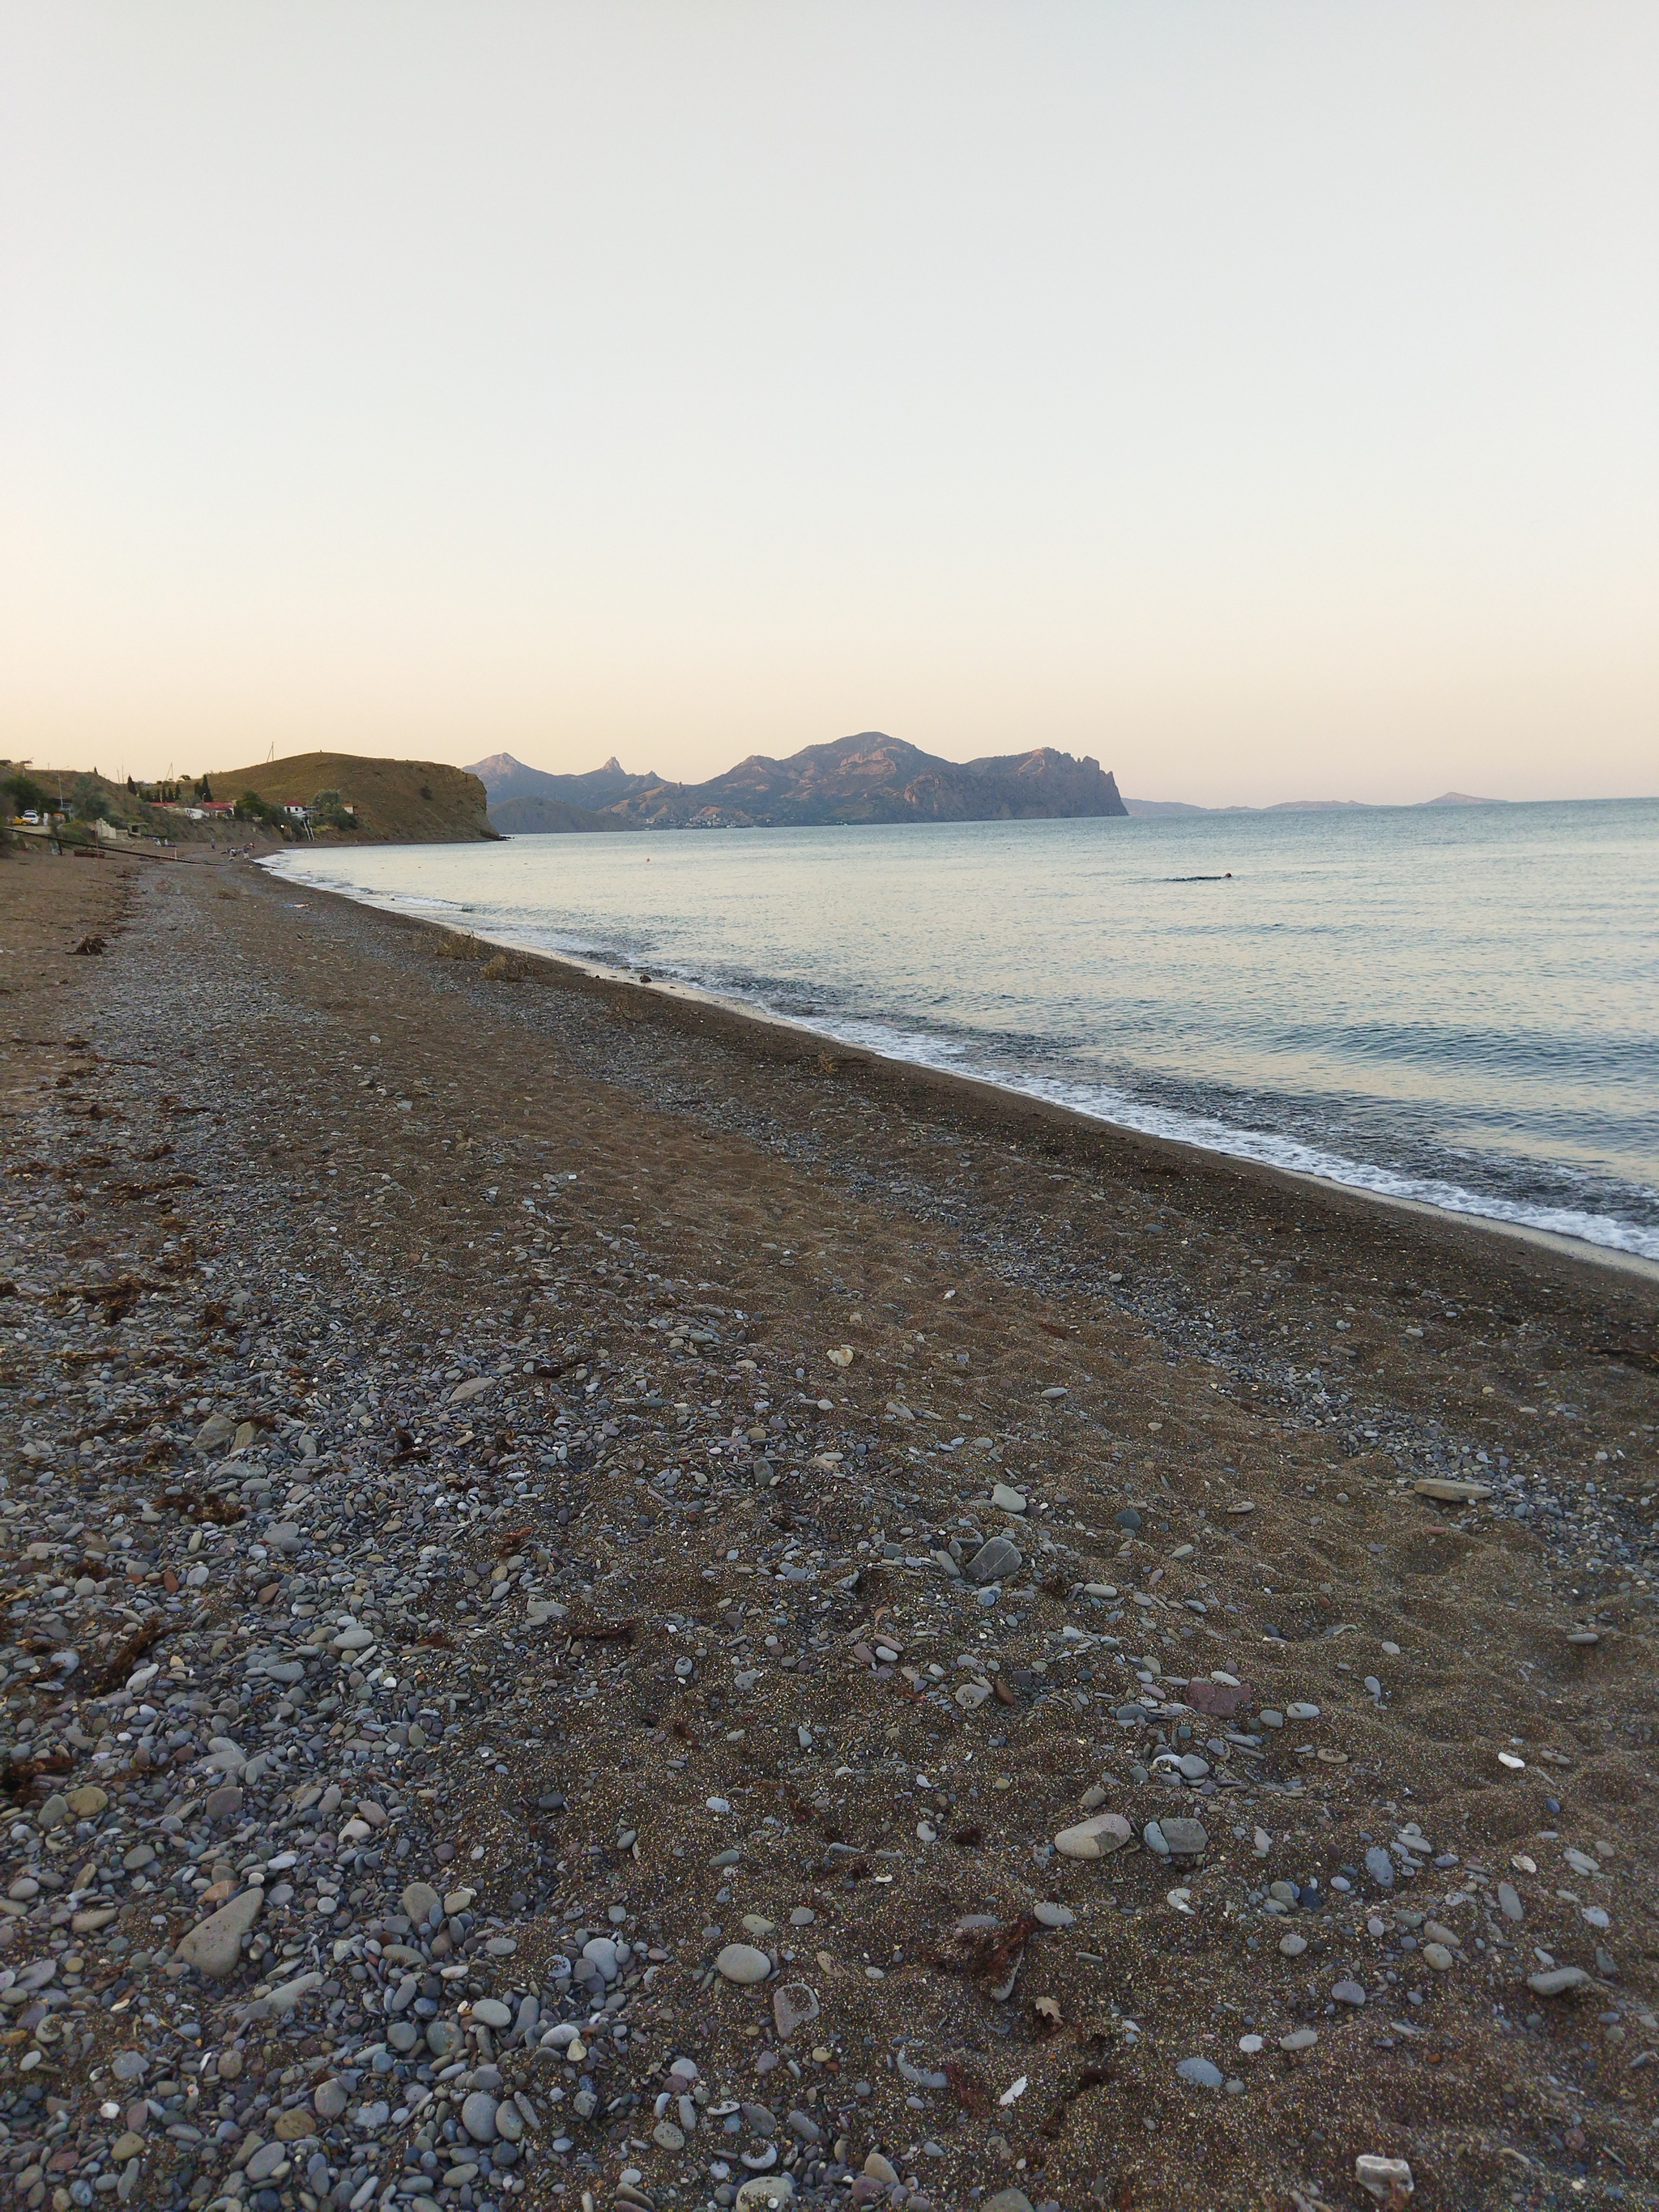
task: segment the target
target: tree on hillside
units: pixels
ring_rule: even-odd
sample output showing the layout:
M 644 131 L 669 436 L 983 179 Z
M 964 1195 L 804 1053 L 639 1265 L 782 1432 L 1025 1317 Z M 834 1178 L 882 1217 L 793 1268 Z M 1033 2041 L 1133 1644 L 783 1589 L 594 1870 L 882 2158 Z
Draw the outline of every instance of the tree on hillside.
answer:
M 90 778 L 82 777 L 77 781 L 70 802 L 70 811 L 76 819 L 85 822 L 109 821 L 113 819 L 112 809 L 107 797 Z
M 49 810 L 50 801 L 46 790 L 30 776 L 20 770 L 8 776 L 0 786 L 9 802 L 9 811 L 20 814 L 32 811 L 43 813 Z

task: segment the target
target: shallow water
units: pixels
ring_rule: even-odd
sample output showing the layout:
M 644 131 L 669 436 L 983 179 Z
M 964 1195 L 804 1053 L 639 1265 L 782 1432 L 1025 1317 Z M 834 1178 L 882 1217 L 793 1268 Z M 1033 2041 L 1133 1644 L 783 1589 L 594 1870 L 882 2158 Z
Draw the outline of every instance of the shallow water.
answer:
M 1545 1229 L 1659 1260 L 1659 800 L 1358 812 L 517 838 L 501 844 L 301 850 L 271 864 L 284 872 L 399 908 L 457 916 L 483 934 L 670 976 L 870 1048 L 980 1076 L 1115 1122 L 1397 1196 Z

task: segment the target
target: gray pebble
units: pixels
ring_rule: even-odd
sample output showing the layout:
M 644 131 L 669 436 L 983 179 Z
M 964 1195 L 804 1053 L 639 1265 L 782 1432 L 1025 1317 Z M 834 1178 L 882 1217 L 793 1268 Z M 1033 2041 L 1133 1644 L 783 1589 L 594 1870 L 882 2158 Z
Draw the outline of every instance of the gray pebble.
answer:
M 739 1984 L 754 1984 L 765 1979 L 771 1972 L 771 1960 L 766 1953 L 750 1944 L 734 1942 L 727 1945 L 719 1953 L 714 1962 L 717 1972 L 726 1980 Z
M 984 1585 L 1000 1581 L 1018 1572 L 1023 1563 L 1023 1555 L 1018 1547 L 1006 1537 L 997 1536 L 992 1538 L 978 1550 L 966 1565 L 965 1572 L 968 1578 L 977 1584 Z
M 467 2095 L 462 2105 L 460 2116 L 463 2126 L 474 2142 L 485 2143 L 495 2141 L 497 2135 L 496 2119 L 497 2104 L 495 2097 L 481 2090 L 474 2090 Z
M 441 1911 L 441 1899 L 438 1892 L 424 1881 L 415 1881 L 408 1884 L 402 1893 L 401 1902 L 404 1911 L 416 1929 L 423 1927 L 434 1913 Z
M 1192 2056 L 1177 2062 L 1175 2070 L 1179 2078 L 1192 2084 L 1211 2089 L 1219 2089 L 1224 2086 L 1224 2077 L 1220 2069 L 1209 2060 L 1200 2056 Z

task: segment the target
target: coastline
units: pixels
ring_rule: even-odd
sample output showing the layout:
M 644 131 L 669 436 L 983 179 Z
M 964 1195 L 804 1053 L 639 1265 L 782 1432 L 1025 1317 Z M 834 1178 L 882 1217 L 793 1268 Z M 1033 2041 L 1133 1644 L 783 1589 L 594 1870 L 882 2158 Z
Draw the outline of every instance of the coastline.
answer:
M 1610 1239 L 1613 1234 L 1636 1235 L 1626 1224 L 1607 1222 L 1608 1241 L 1556 1226 L 1551 1219 L 1514 1218 L 1500 1209 L 1510 1201 L 1486 1200 L 1473 1190 L 1451 1192 L 1443 1200 L 1429 1195 L 1420 1179 L 1399 1170 L 1322 1154 L 1305 1146 L 1214 1122 L 1212 1138 L 1155 1125 L 1175 1118 L 1201 1125 L 1201 1118 L 1151 1110 L 1144 1121 L 1060 1096 L 1041 1084 L 954 1069 L 938 1061 L 843 1034 L 845 1027 L 796 1018 L 711 988 L 654 973 L 648 988 L 656 997 L 714 1009 L 735 1018 L 793 1033 L 836 1054 L 911 1069 L 969 1089 L 1026 1100 L 1078 1121 L 1184 1155 L 1225 1159 L 1243 1167 L 1352 1194 L 1443 1221 L 1459 1221 L 1659 1282 L 1659 1259 Z M 598 981 L 635 988 L 638 975 L 598 957 L 531 943 L 509 931 L 476 929 L 412 908 L 397 897 L 316 883 L 295 874 L 305 889 L 490 945 L 521 959 L 544 961 Z M 262 862 L 279 881 L 304 862 L 301 856 L 276 854 Z M 1271 1157 L 1286 1151 L 1302 1158 Z
M 600 986 L 645 992 L 649 999 L 701 1009 L 763 1030 L 776 1030 L 853 1065 L 862 1060 L 880 1064 L 972 1099 L 1019 1101 L 1065 1124 L 1110 1132 L 1116 1139 L 1196 1163 L 1224 1162 L 1239 1171 L 1417 1215 L 1429 1221 L 1516 1241 L 1588 1267 L 1609 1268 L 1659 1285 L 1659 1261 L 1624 1249 L 1479 1211 L 1477 1204 L 1457 1207 L 1261 1158 L 1245 1152 L 1146 1129 L 1024 1087 L 888 1052 L 863 1042 L 850 1043 L 812 1023 L 735 1000 L 712 989 L 653 974 L 650 983 L 641 987 L 636 972 L 594 957 L 531 944 L 508 933 L 466 928 L 374 896 L 295 878 L 309 891 L 409 922 L 443 936 L 468 936 L 522 960 L 537 962 Z M 279 853 L 261 858 L 274 880 L 285 880 L 282 863 L 290 856 Z
M 802 2212 L 845 2203 L 872 2156 L 901 2173 L 913 2212 L 1007 2189 L 1079 2212 L 1133 2167 L 1143 2212 L 1348 2194 L 1359 2152 L 1407 2156 L 1425 2196 L 1492 2212 L 1515 2203 L 1515 2157 L 1559 2178 L 1644 2170 L 1659 2069 L 1632 2069 L 1656 1997 L 1655 1552 L 1659 1298 L 1644 1275 L 1190 1147 L 540 954 L 485 963 L 435 957 L 444 927 L 230 863 L 91 868 L 34 857 L 0 869 L 13 993 L 3 1072 L 12 1438 L 3 1465 L 16 1593 L 9 1775 L 21 1822 L 8 1878 L 89 1854 L 93 1929 L 70 1931 L 44 1885 L 0 1925 L 9 1965 L 50 1956 L 70 2008 L 40 2048 L 88 2175 L 114 2155 L 100 2111 L 116 2052 L 139 2045 L 166 2121 L 144 2120 L 143 2199 L 180 2211 L 222 2194 L 228 2152 L 168 2132 L 194 2083 L 213 2124 L 269 2135 L 319 2198 L 410 2177 L 459 2092 L 531 2102 L 523 2152 L 487 2137 L 474 2198 L 571 2210 L 583 2191 L 727 2205 L 751 2158 L 791 2172 Z M 653 2109 L 681 2056 L 742 2130 L 660 2128 Z M 260 1893 L 220 1975 L 197 1965 L 220 1865 L 232 1900 Z M 1537 1990 L 1537 1950 L 1583 1973 L 1589 2003 Z M 1120 1818 L 1092 1859 L 1054 1843 L 1097 1814 Z M 17 2106 L 13 2141 L 51 2155 L 45 2107 Z M 1571 2069 L 1583 2137 L 1565 2140 L 1558 2084 Z M 752 1987 L 717 1963 L 736 1942 L 762 1954 Z M 70 1579 L 70 1540 L 124 1566 Z M 1200 2057 L 1239 2087 L 1224 2095 L 1176 2069 Z M 121 1864 L 143 1841 L 170 1881 Z M 52 1810 L 85 1788 L 85 1829 Z

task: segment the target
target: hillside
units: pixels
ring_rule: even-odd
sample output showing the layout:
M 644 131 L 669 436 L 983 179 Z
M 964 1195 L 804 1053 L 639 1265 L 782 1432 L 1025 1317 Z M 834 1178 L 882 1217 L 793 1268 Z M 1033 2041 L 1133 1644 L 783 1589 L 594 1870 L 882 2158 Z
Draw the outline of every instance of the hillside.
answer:
M 503 835 L 539 835 L 600 831 L 625 832 L 633 826 L 613 813 L 600 811 L 555 797 L 525 794 L 489 800 L 489 819 L 493 828 Z
M 32 767 L 20 772 L 43 792 L 52 807 L 85 823 L 99 817 L 112 829 L 148 841 L 175 844 L 209 844 L 227 836 L 222 824 L 193 822 L 190 817 L 145 802 L 122 782 L 100 775 L 96 770 Z M 12 773 L 12 763 L 0 763 L 0 777 Z
M 211 772 L 210 781 L 216 796 L 234 802 L 250 790 L 269 805 L 312 804 L 320 792 L 334 791 L 356 811 L 355 831 L 317 830 L 319 842 L 428 842 L 491 840 L 499 834 L 489 823 L 485 787 L 471 772 L 442 763 L 379 759 L 315 751 L 252 766 Z
M 474 770 L 489 793 L 493 820 L 505 829 L 500 803 L 530 793 L 595 807 L 632 828 L 809 826 L 813 824 L 1122 816 L 1127 811 L 1109 771 L 1050 748 L 957 763 L 925 753 L 910 744 L 873 732 L 805 749 L 784 760 L 754 754 L 720 776 L 691 786 L 630 775 L 613 758 L 604 769 L 582 776 L 548 776 L 501 754 L 476 764 Z

